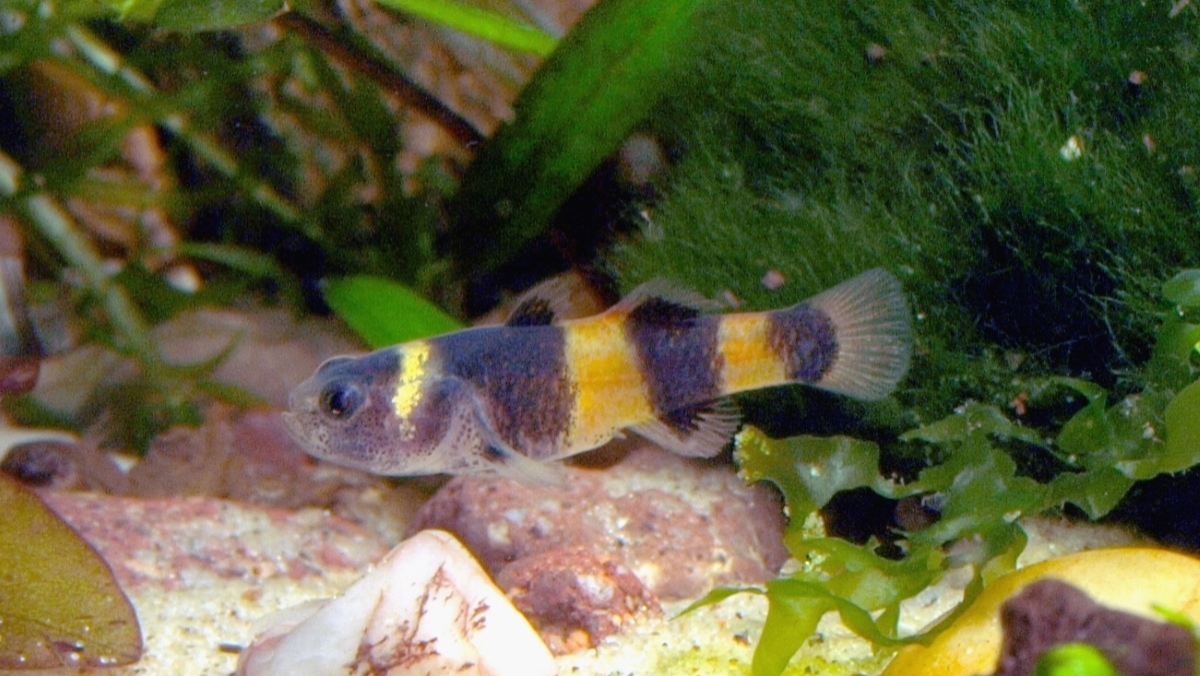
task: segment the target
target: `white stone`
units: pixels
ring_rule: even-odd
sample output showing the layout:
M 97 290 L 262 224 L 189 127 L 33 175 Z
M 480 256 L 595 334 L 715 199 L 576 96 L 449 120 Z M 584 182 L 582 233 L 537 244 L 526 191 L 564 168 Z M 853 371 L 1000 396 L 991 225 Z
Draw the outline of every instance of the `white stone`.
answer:
M 419 676 L 442 674 L 465 676 L 552 676 L 558 672 L 553 657 L 536 632 L 468 552 L 452 535 L 431 529 L 414 535 L 387 554 L 374 569 L 335 599 L 292 611 L 256 638 L 241 656 L 238 676 L 348 676 L 367 673 L 391 676 Z

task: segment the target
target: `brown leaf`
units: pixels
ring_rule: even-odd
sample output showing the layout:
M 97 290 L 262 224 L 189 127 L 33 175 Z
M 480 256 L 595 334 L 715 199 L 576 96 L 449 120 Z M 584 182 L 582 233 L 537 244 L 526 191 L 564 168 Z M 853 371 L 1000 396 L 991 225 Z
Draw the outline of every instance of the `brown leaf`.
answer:
M 0 475 L 0 582 L 0 668 L 45 668 L 61 666 L 102 666 L 132 663 L 140 657 L 143 643 L 134 609 L 119 587 L 103 559 L 37 497 L 8 476 Z

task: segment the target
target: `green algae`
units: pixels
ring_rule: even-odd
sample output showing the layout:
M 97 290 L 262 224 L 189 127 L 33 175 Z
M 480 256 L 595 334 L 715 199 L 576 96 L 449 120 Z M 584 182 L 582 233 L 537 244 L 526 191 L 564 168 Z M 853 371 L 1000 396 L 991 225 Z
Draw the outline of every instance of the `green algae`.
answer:
M 900 274 L 913 295 L 924 350 L 907 400 L 927 415 L 969 397 L 987 398 L 1014 373 L 1005 356 L 1020 355 L 1023 371 L 1087 376 L 1107 386 L 1137 387 L 1133 367 L 1147 359 L 1158 314 L 1158 286 L 1163 278 L 1195 261 L 1195 148 L 1181 132 L 1196 129 L 1195 106 L 1200 100 L 1194 44 L 1196 12 L 1121 3 L 1015 2 L 987 5 L 952 2 L 847 3 L 832 7 L 813 2 L 738 3 L 736 12 L 713 19 L 721 36 L 682 93 L 662 108 L 655 127 L 666 145 L 683 148 L 679 165 L 640 225 L 643 236 L 623 244 L 609 262 L 628 288 L 652 276 L 668 276 L 712 294 L 728 290 L 750 308 L 792 303 L 868 267 L 882 265 Z M 759 282 L 770 269 L 780 272 L 788 284 L 773 293 Z

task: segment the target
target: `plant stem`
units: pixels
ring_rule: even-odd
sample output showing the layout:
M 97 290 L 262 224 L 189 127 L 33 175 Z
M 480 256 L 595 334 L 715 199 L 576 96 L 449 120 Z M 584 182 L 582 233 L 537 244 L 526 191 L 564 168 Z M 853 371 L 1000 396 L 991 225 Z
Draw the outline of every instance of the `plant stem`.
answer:
M 418 85 L 393 69 L 381 59 L 354 47 L 346 35 L 338 35 L 309 17 L 296 12 L 288 12 L 274 19 L 276 24 L 298 35 L 344 66 L 369 79 L 439 125 L 465 147 L 469 148 L 482 142 L 485 138 L 472 124 Z
M 115 333 L 125 348 L 136 355 L 147 365 L 161 365 L 161 359 L 149 335 L 149 325 L 120 285 L 113 283 L 100 255 L 63 206 L 50 195 L 42 191 L 26 190 L 24 185 L 25 173 L 20 165 L 0 150 L 0 195 L 12 200 L 17 209 L 40 235 L 53 246 L 68 264 L 82 275 L 86 283 L 100 299 Z
M 190 128 L 185 115 L 177 110 L 157 114 L 155 122 L 176 135 L 213 168 L 230 179 L 253 200 L 275 215 L 286 225 L 296 229 L 315 242 L 324 243 L 324 235 L 316 223 L 303 217 L 302 211 L 267 182 L 245 171 L 235 156 L 228 152 L 216 141 L 205 134 Z M 106 75 L 116 77 L 129 89 L 136 106 L 146 110 L 154 110 L 162 105 L 162 99 L 149 79 L 128 64 L 123 57 L 82 25 L 72 24 L 66 28 L 67 37 L 82 56 L 95 68 Z

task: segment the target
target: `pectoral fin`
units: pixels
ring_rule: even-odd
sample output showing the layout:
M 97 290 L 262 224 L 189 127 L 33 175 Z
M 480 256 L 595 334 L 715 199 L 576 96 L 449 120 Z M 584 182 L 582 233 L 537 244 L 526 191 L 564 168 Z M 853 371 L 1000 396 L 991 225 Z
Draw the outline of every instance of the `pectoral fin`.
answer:
M 559 488 L 565 488 L 566 483 L 565 473 L 561 464 L 556 462 L 546 462 L 535 460 L 521 453 L 504 442 L 482 414 L 480 406 L 476 402 L 475 409 L 475 416 L 483 446 L 482 465 L 479 469 L 531 486 Z
M 487 454 L 492 471 L 498 475 L 530 486 L 562 489 L 566 487 L 566 475 L 560 462 L 543 462 L 531 459 L 514 450 L 498 446 L 488 445 Z

